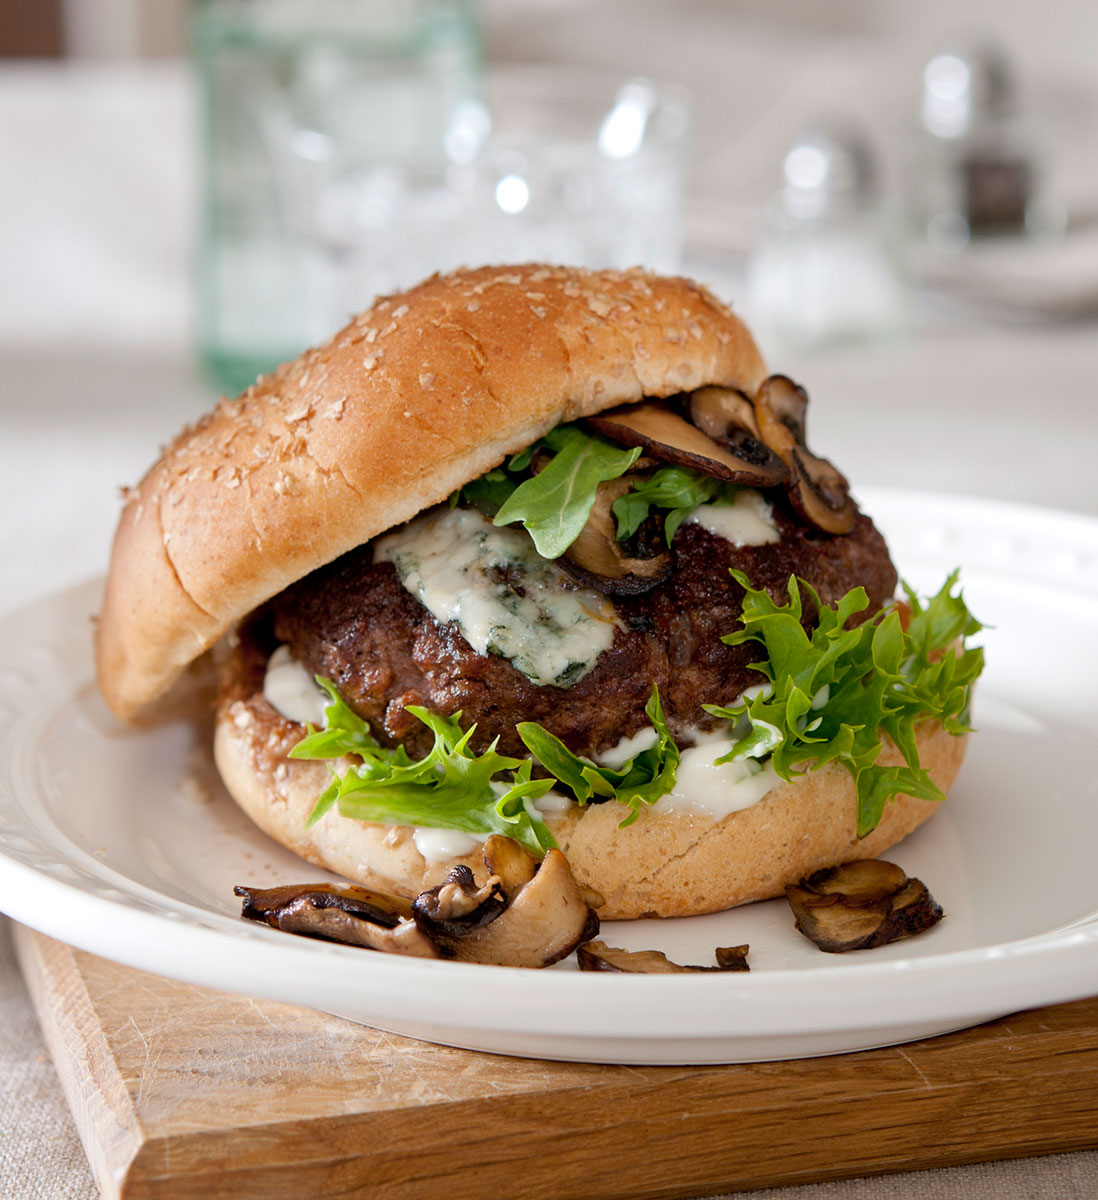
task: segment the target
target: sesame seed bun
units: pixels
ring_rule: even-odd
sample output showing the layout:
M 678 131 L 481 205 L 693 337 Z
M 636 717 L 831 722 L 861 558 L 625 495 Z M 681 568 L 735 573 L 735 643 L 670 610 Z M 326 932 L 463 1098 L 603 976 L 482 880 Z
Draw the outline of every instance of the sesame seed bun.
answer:
M 405 293 L 380 300 L 329 341 L 265 378 L 182 433 L 127 498 L 115 539 L 97 638 L 98 684 L 110 708 L 125 720 L 166 691 L 182 670 L 249 612 L 311 571 L 429 507 L 558 425 L 624 403 L 720 383 L 753 393 L 766 374 L 763 362 L 744 324 L 706 290 L 685 279 L 657 277 L 640 271 L 607 272 L 529 265 L 475 270 L 434 277 Z

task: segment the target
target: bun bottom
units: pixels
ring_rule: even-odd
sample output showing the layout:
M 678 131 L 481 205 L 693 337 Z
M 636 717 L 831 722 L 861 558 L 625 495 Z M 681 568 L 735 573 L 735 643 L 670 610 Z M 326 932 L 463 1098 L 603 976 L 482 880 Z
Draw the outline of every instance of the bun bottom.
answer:
M 632 826 L 617 828 L 629 811 L 615 802 L 573 808 L 545 818 L 579 884 L 604 898 L 598 913 L 603 920 L 700 915 L 783 894 L 785 887 L 813 871 L 853 859 L 879 856 L 934 814 L 940 805 L 901 794 L 889 803 L 879 826 L 862 841 L 855 836 L 856 794 L 853 779 L 843 767 L 830 764 L 792 783 L 781 783 L 751 807 L 717 820 L 702 813 L 666 813 L 644 809 Z M 411 898 L 439 883 L 459 863 L 483 871 L 480 852 L 436 862 L 426 860 L 415 846 L 412 828 L 345 819 L 332 812 L 308 830 L 304 823 L 330 777 L 327 763 L 285 759 L 285 754 L 303 733 L 300 727 L 282 719 L 260 699 L 222 705 L 214 740 L 216 764 L 232 797 L 262 830 L 307 861 L 365 886 Z M 939 725 L 927 723 L 918 730 L 919 759 L 943 792 L 948 792 L 962 764 L 967 738 L 946 734 Z M 880 761 L 885 765 L 902 764 L 900 753 L 887 743 Z

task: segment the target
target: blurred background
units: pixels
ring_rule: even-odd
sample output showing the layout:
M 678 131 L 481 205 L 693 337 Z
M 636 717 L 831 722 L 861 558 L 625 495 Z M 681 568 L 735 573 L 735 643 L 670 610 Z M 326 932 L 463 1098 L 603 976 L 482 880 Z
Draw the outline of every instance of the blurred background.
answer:
M 114 519 L 113 485 L 132 482 L 177 425 L 332 331 L 373 296 L 462 263 L 531 259 L 683 271 L 710 284 L 748 318 L 772 366 L 804 380 L 814 397 L 815 441 L 858 481 L 996 494 L 1098 511 L 1098 499 L 1076 430 L 1098 361 L 1098 23 L 1085 0 L 1033 3 L 875 0 L 627 0 L 86 0 L 5 0 L 0 19 L 0 381 L 6 496 L 38 496 L 33 515 L 6 516 L 5 551 L 30 566 L 6 587 L 9 604 L 101 566 Z M 1029 451 L 1029 471 L 982 477 L 968 454 L 941 455 L 943 435 L 979 446 L 981 463 L 1011 455 L 1002 417 L 1024 425 L 1041 408 L 1044 436 Z M 41 485 L 46 470 L 89 499 L 79 521 Z

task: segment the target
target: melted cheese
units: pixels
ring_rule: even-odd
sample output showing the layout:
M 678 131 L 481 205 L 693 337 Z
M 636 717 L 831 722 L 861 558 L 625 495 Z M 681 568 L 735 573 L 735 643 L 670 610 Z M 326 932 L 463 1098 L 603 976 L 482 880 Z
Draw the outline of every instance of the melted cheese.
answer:
M 774 521 L 771 506 L 756 489 L 744 488 L 733 492 L 731 503 L 717 502 L 698 506 L 687 520 L 700 525 L 708 531 L 738 546 L 771 544 L 780 541 L 780 534 Z
M 524 530 L 496 527 L 476 510 L 455 508 L 431 512 L 375 542 L 375 561 L 392 561 L 405 588 L 440 622 L 455 624 L 474 651 L 504 657 L 534 684 L 566 688 L 582 679 L 613 641 L 618 622 L 614 608 L 599 592 L 570 586 L 570 577 L 557 565 L 540 557 Z

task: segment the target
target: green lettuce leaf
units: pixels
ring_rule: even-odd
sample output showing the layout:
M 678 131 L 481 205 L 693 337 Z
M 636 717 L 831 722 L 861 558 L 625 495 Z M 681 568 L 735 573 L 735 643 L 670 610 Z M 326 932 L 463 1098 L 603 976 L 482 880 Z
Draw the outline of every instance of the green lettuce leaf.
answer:
M 497 833 L 517 840 L 539 858 L 556 843 L 539 816 L 525 804 L 545 794 L 553 785 L 553 779 L 531 779 L 532 762 L 498 754 L 495 741 L 480 755 L 468 749 L 476 725 L 463 732 L 459 724 L 460 712 L 449 718 L 413 705 L 407 709 L 433 731 L 435 741 L 431 751 L 420 760 L 412 760 L 402 746 L 393 751 L 383 747 L 369 734 L 368 725 L 343 702 L 331 681 L 316 677 L 333 702 L 325 709 L 325 729 L 311 731 L 289 754 L 298 759 L 330 759 L 352 754 L 362 760 L 340 775 L 333 770 L 330 783 L 318 799 L 307 822 L 307 828 L 322 818 L 334 805 L 342 816 L 365 821 L 444 828 L 481 836 Z
M 727 707 L 705 705 L 708 711 L 733 723 L 733 747 L 719 762 L 769 756 L 779 777 L 789 780 L 832 761 L 844 765 L 857 783 L 859 837 L 863 837 L 878 825 L 887 802 L 899 792 L 934 801 L 945 798 L 919 763 L 914 731 L 924 719 L 939 720 L 952 735 L 967 732 L 972 684 L 983 669 L 983 649 L 963 647 L 954 654 L 954 644 L 981 629 L 955 588 L 959 572 L 952 573 L 940 591 L 925 604 L 905 585 L 912 616 L 906 632 L 894 607 L 852 628 L 845 628 L 848 618 L 869 608 L 865 589 L 855 587 L 833 607 L 822 604 L 813 588 L 802 580 L 790 578 L 787 604 L 777 605 L 765 591 L 755 590 L 740 571 L 731 574 L 745 588 L 742 629 L 723 638 L 729 646 L 757 641 L 767 653 L 752 665 L 770 681 Z M 906 766 L 885 767 L 876 763 L 882 748 L 881 731 L 886 732 L 902 753 Z M 816 626 L 807 631 L 801 623 L 804 593 L 819 614 Z
M 616 500 L 611 508 L 617 521 L 617 535 L 620 540 L 631 537 L 649 515 L 652 508 L 666 510 L 664 530 L 666 543 L 670 544 L 680 524 L 693 513 L 698 506 L 712 501 L 722 494 L 726 486 L 720 481 L 688 468 L 678 467 L 663 467 L 635 483 L 630 491 Z
M 493 521 L 498 526 L 521 521 L 531 536 L 540 555 L 548 559 L 556 559 L 575 541 L 590 516 L 599 483 L 618 478 L 627 471 L 641 454 L 640 447 L 625 449 L 593 436 L 574 426 L 561 426 L 544 440 L 556 452 L 545 468 L 520 484 L 500 506 Z
M 578 803 L 615 799 L 632 810 L 621 823 L 622 828 L 637 820 L 641 804 L 653 804 L 674 787 L 680 752 L 667 727 L 657 687 L 654 686 L 645 710 L 658 735 L 654 744 L 618 768 L 597 765 L 572 753 L 558 738 L 535 722 L 521 722 L 515 727 L 524 743 L 540 764 L 573 793 Z

